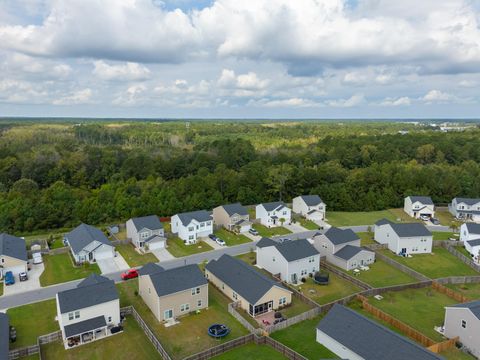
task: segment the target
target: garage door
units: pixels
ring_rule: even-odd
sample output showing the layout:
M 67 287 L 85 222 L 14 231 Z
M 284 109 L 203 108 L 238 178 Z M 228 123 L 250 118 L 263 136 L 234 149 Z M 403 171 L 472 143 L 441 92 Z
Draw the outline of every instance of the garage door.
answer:
M 163 241 L 156 241 L 158 242 L 153 242 L 148 245 L 150 250 L 152 250 L 161 249 L 165 247 L 165 242 Z
M 11 272 L 15 275 L 18 275 L 19 273 L 24 272 L 26 271 L 26 267 L 23 265 L 18 266 L 5 268 L 3 270 L 3 274 L 4 274 L 8 271 L 13 271 Z
M 100 259 L 104 259 L 113 258 L 114 256 L 114 252 L 110 246 L 105 246 L 105 245 L 95 250 L 95 259 L 99 260 Z

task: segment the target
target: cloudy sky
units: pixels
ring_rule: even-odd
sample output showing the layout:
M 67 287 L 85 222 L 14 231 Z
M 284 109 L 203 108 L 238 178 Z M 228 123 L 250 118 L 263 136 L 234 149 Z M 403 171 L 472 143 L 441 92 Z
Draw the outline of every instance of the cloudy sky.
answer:
M 365 118 L 480 117 L 480 0 L 164 0 L 0 0 L 0 116 L 176 117 L 279 118 Z

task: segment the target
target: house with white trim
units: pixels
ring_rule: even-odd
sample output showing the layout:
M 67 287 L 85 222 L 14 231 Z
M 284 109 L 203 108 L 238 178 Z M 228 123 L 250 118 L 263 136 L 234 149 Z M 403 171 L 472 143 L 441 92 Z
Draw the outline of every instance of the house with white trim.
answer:
M 404 212 L 408 214 L 411 217 L 418 219 L 422 216 L 427 216 L 430 218 L 434 218 L 435 212 L 435 207 L 431 197 L 427 196 L 407 196 L 404 200 Z
M 475 261 L 480 261 L 480 224 L 472 223 L 463 223 L 460 228 L 460 239 L 464 244 L 465 248 L 470 254 Z
M 14 276 L 18 276 L 19 273 L 26 272 L 28 271 L 28 260 L 25 240 L 21 238 L 11 235 L 4 233 L 0 233 L 0 278 L 1 280 L 6 272 L 11 271 Z
M 282 201 L 276 201 L 278 202 L 273 202 L 258 204 L 256 207 L 256 219 L 259 219 L 261 224 L 267 227 L 273 227 L 282 226 L 282 223 L 287 224 L 291 223 L 291 209 L 286 206 Z
M 98 260 L 113 258 L 115 257 L 115 249 L 114 247 L 102 231 L 90 225 L 84 224 L 83 223 L 65 235 L 64 238 L 70 247 L 72 255 L 77 263 L 81 263 L 88 262 L 92 263 Z
M 126 223 L 127 238 L 131 239 L 132 244 L 139 249 L 147 251 L 165 248 L 166 244 L 166 239 L 164 235 L 164 228 L 158 217 L 154 214 L 149 216 L 130 218 Z
M 215 225 L 219 226 L 223 226 L 226 230 L 242 233 L 248 232 L 250 230 L 252 223 L 250 220 L 249 214 L 247 208 L 239 203 L 232 204 L 222 205 L 213 209 L 213 220 Z
M 449 205 L 449 210 L 452 215 L 457 218 L 465 221 L 480 222 L 480 198 L 465 198 L 455 197 Z
M 293 198 L 292 203 L 293 212 L 301 215 L 307 219 L 312 221 L 319 220 L 324 220 L 326 211 L 326 205 L 318 195 L 304 195 Z
M 198 238 L 205 237 L 213 233 L 213 220 L 211 212 L 204 210 L 176 214 L 171 219 L 171 229 L 172 233 L 177 234 L 179 238 L 183 240 L 185 244 L 189 245 L 197 242 Z
M 477 358 L 480 358 L 480 301 L 472 301 L 474 302 L 463 303 L 446 307 L 444 325 L 444 334 L 448 339 L 459 337 L 459 342 L 472 354 Z

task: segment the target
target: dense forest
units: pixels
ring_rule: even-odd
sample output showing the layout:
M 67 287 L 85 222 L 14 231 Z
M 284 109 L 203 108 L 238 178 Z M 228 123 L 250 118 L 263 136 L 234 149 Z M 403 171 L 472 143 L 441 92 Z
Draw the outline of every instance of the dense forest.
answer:
M 446 203 L 456 196 L 480 196 L 480 130 L 474 127 L 462 132 L 441 133 L 426 126 L 391 122 L 200 122 L 86 122 L 82 124 L 34 122 L 4 122 L 0 122 L 0 230 L 20 234 L 38 230 L 74 226 L 81 222 L 100 224 L 152 213 L 167 217 L 177 212 L 198 209 L 209 209 L 223 203 L 239 201 L 246 205 L 281 199 L 288 201 L 300 194 L 315 193 L 321 196 L 330 210 L 373 210 L 402 206 L 405 194 L 431 195 L 435 202 Z M 398 130 L 408 130 L 409 134 L 399 135 Z

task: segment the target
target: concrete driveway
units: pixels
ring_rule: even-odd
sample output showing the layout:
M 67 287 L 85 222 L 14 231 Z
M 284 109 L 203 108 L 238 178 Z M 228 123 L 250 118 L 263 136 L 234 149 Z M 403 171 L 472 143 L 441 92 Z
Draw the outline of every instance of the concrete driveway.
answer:
M 284 224 L 283 227 L 287 229 L 293 233 L 296 233 L 308 231 L 307 229 L 302 226 L 298 223 L 294 223 L 290 224 Z
M 209 245 L 214 249 L 220 249 L 224 247 L 218 244 L 214 241 L 208 237 L 207 237 L 200 239 Z
M 97 263 L 100 269 L 102 274 L 106 274 L 113 273 L 126 270 L 130 268 L 128 264 L 121 255 L 117 252 L 115 257 L 113 258 L 97 260 Z
M 32 265 L 31 271 L 28 271 L 28 280 L 26 281 L 20 282 L 18 276 L 15 276 L 15 284 L 7 286 L 4 286 L 4 294 L 5 296 L 26 292 L 36 290 L 41 288 L 39 279 L 44 270 L 44 264 Z
M 160 262 L 171 260 L 175 258 L 174 256 L 170 254 L 168 250 L 166 248 L 162 248 L 164 249 L 151 250 L 151 254 L 152 252 L 157 258 Z

